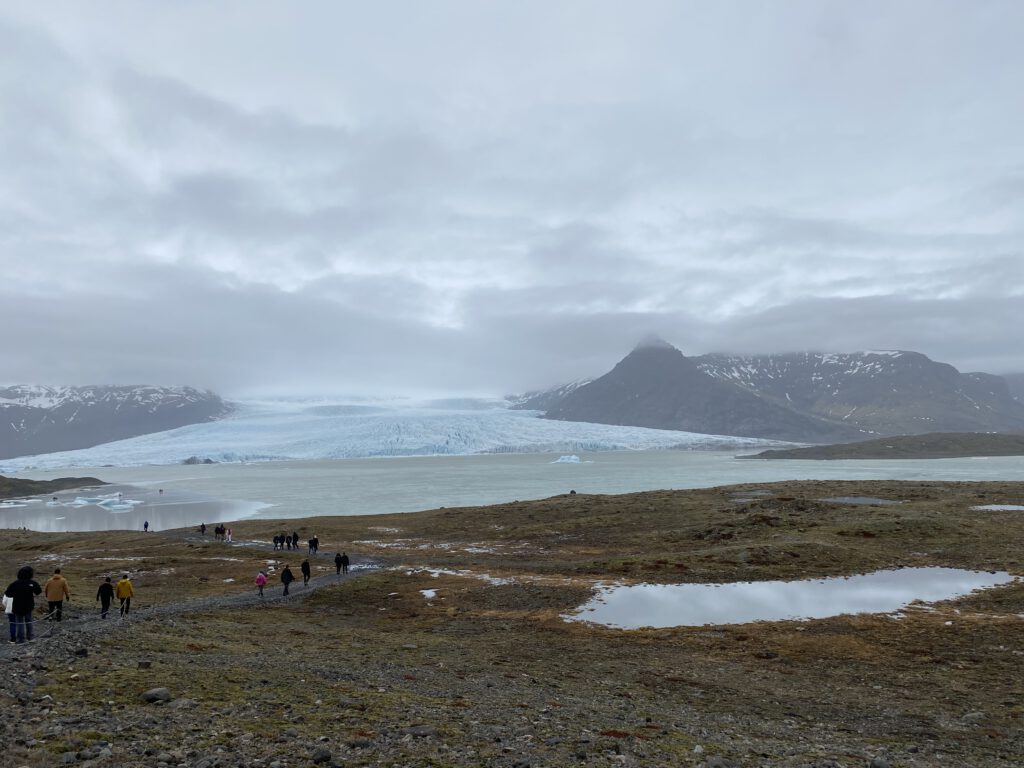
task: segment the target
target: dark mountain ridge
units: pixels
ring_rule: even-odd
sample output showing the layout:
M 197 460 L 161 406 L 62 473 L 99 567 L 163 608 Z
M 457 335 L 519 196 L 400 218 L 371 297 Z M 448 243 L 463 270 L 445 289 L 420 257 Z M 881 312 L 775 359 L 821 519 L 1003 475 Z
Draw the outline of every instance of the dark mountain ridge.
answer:
M 711 354 L 689 358 L 664 341 L 658 340 L 640 345 L 606 375 L 592 381 L 529 395 L 512 406 L 545 410 L 547 418 L 780 439 L 798 442 L 849 442 L 875 436 L 940 432 L 1024 432 L 1024 403 L 1014 397 L 1005 379 L 985 373 L 961 373 L 951 365 L 933 361 L 921 353 L 905 351 L 874 351 L 851 353 L 803 353 L 745 356 Z
M 670 345 L 648 343 L 635 349 L 606 375 L 573 390 L 547 411 L 545 418 L 680 430 L 712 434 L 722 434 L 806 442 L 831 442 L 856 439 L 865 435 L 843 424 L 831 424 L 771 402 L 735 384 L 717 379 L 701 371 L 695 362 Z
M 0 389 L 0 459 L 84 448 L 122 439 L 217 419 L 230 412 L 231 407 L 214 393 L 189 387 L 117 386 L 52 387 L 19 385 Z

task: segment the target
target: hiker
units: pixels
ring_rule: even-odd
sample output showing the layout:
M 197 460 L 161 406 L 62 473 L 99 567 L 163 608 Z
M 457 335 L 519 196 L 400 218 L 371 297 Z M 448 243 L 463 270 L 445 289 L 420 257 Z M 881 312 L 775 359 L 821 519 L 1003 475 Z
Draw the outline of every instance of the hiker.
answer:
M 62 608 L 64 599 L 70 599 L 70 592 L 67 580 L 61 574 L 61 568 L 55 568 L 53 576 L 48 580 L 44 586 L 44 590 L 48 603 L 48 616 L 49 620 L 58 621 L 62 621 Z
M 310 565 L 308 559 L 303 561 L 300 567 L 301 573 L 302 573 L 304 586 L 308 585 L 311 575 L 311 570 Z
M 111 577 L 107 576 L 104 582 L 100 584 L 97 592 L 96 599 L 101 602 L 101 619 L 105 619 L 109 611 L 110 605 L 114 596 L 114 588 L 111 582 Z
M 232 529 L 228 528 L 226 531 L 226 541 L 231 544 L 233 538 Z
M 292 573 L 289 566 L 285 565 L 284 569 L 282 570 L 280 578 L 284 586 L 283 595 L 289 595 L 289 585 L 293 582 L 295 578 Z
M 313 554 L 318 554 L 319 541 L 318 537 L 314 535 L 311 540 L 312 544 L 312 550 Z
M 341 553 L 336 553 L 334 561 L 336 568 L 336 574 L 340 576 L 343 563 L 343 561 Z
M 149 528 L 149 524 L 148 520 L 145 520 L 143 528 L 144 532 L 148 532 Z
M 349 573 L 349 566 L 350 560 L 346 553 L 343 552 L 341 556 L 341 566 L 343 575 Z
M 313 540 L 312 538 L 307 541 L 307 554 L 313 554 L 315 550 L 314 549 L 314 545 Z
M 17 579 L 6 588 L 4 595 L 12 599 L 11 604 L 11 612 L 15 626 L 13 630 L 17 644 L 33 640 L 32 613 L 34 609 L 34 596 L 41 594 L 42 589 L 33 578 L 35 572 L 31 566 L 23 566 L 17 573 Z
M 292 548 L 292 539 L 291 535 L 287 535 L 285 538 L 286 549 L 291 550 Z
M 264 571 L 260 571 L 256 576 L 255 583 L 258 589 L 258 593 L 260 597 L 264 597 L 264 588 L 268 581 L 267 575 Z
M 201 524 L 199 528 L 201 535 L 205 536 L 205 535 L 207 528 L 205 522 Z
M 299 544 L 300 540 L 297 532 L 293 532 L 292 537 L 293 544 L 295 549 L 298 550 L 300 545 Z
M 127 617 L 129 613 L 131 599 L 134 595 L 133 587 L 128 574 L 124 573 L 123 578 L 116 584 L 115 593 L 120 602 L 120 614 L 122 618 Z

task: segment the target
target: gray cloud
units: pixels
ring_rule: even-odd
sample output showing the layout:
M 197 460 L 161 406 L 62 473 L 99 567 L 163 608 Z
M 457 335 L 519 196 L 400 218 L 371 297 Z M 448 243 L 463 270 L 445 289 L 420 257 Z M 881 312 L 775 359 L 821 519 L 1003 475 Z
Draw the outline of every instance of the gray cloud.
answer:
M 395 26 L 386 10 L 315 2 L 289 9 L 264 3 L 176 8 L 126 4 L 104 24 L 70 2 L 59 11 L 14 7 L 0 12 L 0 269 L 0 327 L 9 329 L 1 377 L 5 381 L 194 383 L 227 392 L 413 391 L 499 393 L 601 373 L 650 331 L 661 334 L 687 352 L 912 348 L 967 370 L 1024 371 L 1016 325 L 1024 309 L 1024 148 L 1020 74 L 1024 59 L 1016 34 L 1024 13 L 1016 4 L 900 3 L 878 16 L 856 8 L 807 2 L 756 13 L 746 4 L 652 3 L 641 12 L 612 3 L 498 5 L 482 10 L 443 1 Z

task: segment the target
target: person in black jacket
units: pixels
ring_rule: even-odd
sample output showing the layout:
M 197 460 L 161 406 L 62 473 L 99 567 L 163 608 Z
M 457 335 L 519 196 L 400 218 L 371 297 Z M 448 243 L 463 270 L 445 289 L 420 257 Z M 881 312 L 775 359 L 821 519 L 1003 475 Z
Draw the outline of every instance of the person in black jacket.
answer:
M 340 557 L 342 573 L 346 575 L 349 571 L 350 560 L 346 553 L 343 552 Z
M 311 575 L 311 568 L 308 559 L 303 561 L 300 567 L 301 572 L 303 576 L 303 580 L 304 586 L 308 585 Z
M 294 576 L 291 571 L 289 566 L 285 565 L 280 577 L 284 587 L 283 595 L 289 595 L 289 586 L 294 580 Z
M 96 597 L 101 603 L 101 618 L 105 619 L 109 611 L 110 605 L 114 596 L 114 588 L 111 582 L 111 577 L 107 576 L 105 580 L 99 587 Z
M 34 596 L 41 594 L 42 590 L 39 584 L 33 579 L 34 571 L 31 566 L 24 566 L 17 572 L 17 579 L 9 585 L 3 594 L 13 599 L 12 611 L 14 618 L 17 643 L 22 643 L 33 640 L 32 613 L 34 609 Z
M 336 553 L 334 558 L 334 562 L 336 567 L 336 574 L 340 576 L 343 561 L 341 553 Z

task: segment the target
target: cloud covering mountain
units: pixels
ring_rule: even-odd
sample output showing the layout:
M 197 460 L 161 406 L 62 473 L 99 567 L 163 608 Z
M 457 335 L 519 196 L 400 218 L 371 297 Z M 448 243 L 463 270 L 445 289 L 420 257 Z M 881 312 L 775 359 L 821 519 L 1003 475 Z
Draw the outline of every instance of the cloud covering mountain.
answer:
M 879 15 L 860 6 L 803 2 L 757 11 L 745 3 L 510 3 L 478 8 L 444 2 L 395 8 L 319 2 L 226 4 L 118 4 L 102 17 L 75 3 L 9 6 L 0 12 L 0 229 L 0 327 L 5 328 L 5 381 L 194 383 L 229 395 L 259 391 L 508 391 L 598 375 L 641 336 L 653 330 L 685 348 L 741 353 L 811 349 L 915 348 L 964 370 L 1024 370 L 1018 339 L 1024 235 L 1024 152 L 1019 3 L 900 2 Z

